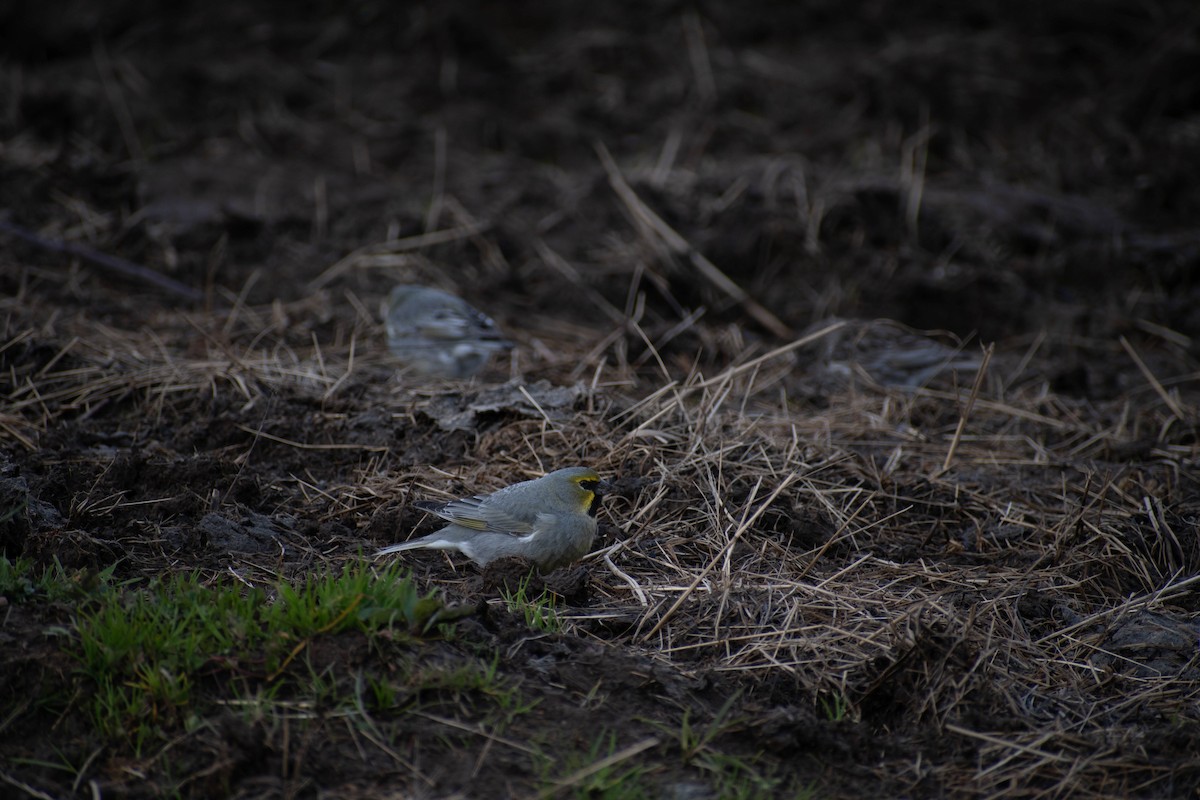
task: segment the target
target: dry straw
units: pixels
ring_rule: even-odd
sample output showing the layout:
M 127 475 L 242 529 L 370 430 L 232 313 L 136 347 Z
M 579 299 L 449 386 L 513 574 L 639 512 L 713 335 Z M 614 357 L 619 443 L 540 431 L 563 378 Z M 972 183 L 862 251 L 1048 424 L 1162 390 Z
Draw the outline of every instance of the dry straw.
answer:
M 515 392 L 534 413 L 514 413 L 467 438 L 470 460 L 443 465 L 410 462 L 387 432 L 346 439 L 336 425 L 307 427 L 269 415 L 271 398 L 286 394 L 320 409 L 331 403 L 376 410 L 409 435 L 438 436 L 433 404 L 441 398 L 469 398 L 479 385 L 407 387 L 393 378 L 364 303 L 345 302 L 335 336 L 322 341 L 297 323 L 341 299 L 321 292 L 298 304 L 251 307 L 231 296 L 228 311 L 164 315 L 136 331 L 99 324 L 82 313 L 46 315 L 9 304 L 10 351 L 36 344 L 48 356 L 10 368 L 0 429 L 16 446 L 34 449 L 55 427 L 127 402 L 170 421 L 221 398 L 247 451 L 257 442 L 303 452 L 360 452 L 353 473 L 340 482 L 309 473 L 272 477 L 293 493 L 288 513 L 341 521 L 360 532 L 374 513 L 411 495 L 491 488 L 567 463 L 586 461 L 635 487 L 609 504 L 604 516 L 615 533 L 590 559 L 594 596 L 589 607 L 567 611 L 568 634 L 612 638 L 684 671 L 705 672 L 747 685 L 747 715 L 786 705 L 838 709 L 880 735 L 937 730 L 957 757 L 914 763 L 884 754 L 869 768 L 950 794 L 979 797 L 1112 797 L 1169 788 L 1173 766 L 1139 754 L 1136 737 L 1154 729 L 1145 719 L 1197 721 L 1200 696 L 1193 597 L 1200 565 L 1194 521 L 1179 516 L 1194 491 L 1194 452 L 1179 444 L 1152 445 L 1152 458 L 1132 465 L 1105 464 L 1113 448 L 1196 416 L 1181 394 L 1168 392 L 1129 343 L 1120 343 L 1164 404 L 1085 403 L 1048 392 L 1044 381 L 1021 379 L 1031 359 L 1022 359 L 1001 389 L 982 369 L 967 391 L 950 384 L 906 393 L 853 384 L 819 404 L 798 398 L 806 380 L 799 358 L 833 327 L 777 347 L 733 356 L 711 376 L 656 348 L 656 337 L 638 336 L 649 357 L 630 363 L 584 339 L 550 338 L 571 328 L 550 323 L 524 336 L 554 341 L 547 357 L 528 346 L 510 368 L 566 382 L 576 370 L 588 377 L 573 408 L 549 409 L 527 380 Z M 311 559 L 351 558 L 362 540 L 312 550 Z M 719 343 L 721 334 L 694 315 L 682 331 Z M 627 316 L 610 342 L 645 332 Z

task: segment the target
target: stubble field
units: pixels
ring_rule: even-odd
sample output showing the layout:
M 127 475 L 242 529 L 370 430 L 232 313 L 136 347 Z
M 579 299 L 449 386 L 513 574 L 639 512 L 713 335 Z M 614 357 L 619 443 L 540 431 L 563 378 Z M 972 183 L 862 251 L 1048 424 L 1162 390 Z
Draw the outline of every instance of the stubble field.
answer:
M 244 4 L 215 13 L 196 3 L 171 14 L 132 2 L 0 11 L 0 773 L 1 794 L 22 797 L 584 797 L 589 798 L 1194 797 L 1200 781 L 1200 492 L 1197 424 L 1200 378 L 1200 19 L 1188 3 L 992 4 L 535 4 L 517 13 L 492 4 Z M 374 549 L 434 529 L 414 500 L 480 493 L 577 463 L 613 479 L 595 552 L 574 568 L 540 576 L 429 552 L 375 561 Z M 518 347 L 469 382 L 423 380 L 396 368 L 379 322 L 379 301 L 401 281 L 445 286 L 491 315 Z M 922 373 L 930 352 L 952 368 Z

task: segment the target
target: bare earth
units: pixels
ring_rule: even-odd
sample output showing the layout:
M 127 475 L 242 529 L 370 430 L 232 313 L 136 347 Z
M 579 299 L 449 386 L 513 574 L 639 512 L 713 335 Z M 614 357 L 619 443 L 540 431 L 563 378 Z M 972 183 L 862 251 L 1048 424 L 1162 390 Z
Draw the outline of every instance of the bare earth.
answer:
M 366 563 L 375 548 L 433 529 L 412 501 L 491 490 L 569 464 L 590 464 L 618 485 L 601 514 L 602 542 L 577 568 L 545 576 L 561 625 L 540 630 L 499 599 L 509 575 L 438 553 L 403 553 L 419 586 L 469 611 L 449 634 L 380 646 L 357 632 L 314 637 L 290 667 L 331 687 L 327 700 L 278 695 L 269 712 L 248 714 L 233 691 L 271 691 L 272 679 L 215 658 L 196 679 L 194 705 L 160 711 L 156 744 L 141 751 L 89 724 L 69 626 L 87 600 L 0 597 L 0 795 L 18 797 L 1005 797 L 1196 797 L 1200 779 L 1200 20 L 1192 3 L 428 3 L 190 4 L 170 15 L 151 2 L 73 2 L 0 9 L 0 555 L 48 569 L 57 560 L 82 589 L 105 567 L 131 592 L 166 574 L 195 573 L 206 586 L 272 587 Z M 385 345 L 378 303 L 398 281 L 448 287 L 488 313 L 519 347 L 470 383 L 423 381 L 398 371 Z M 424 671 L 487 668 L 521 703 L 504 709 L 497 696 L 430 689 L 369 712 L 341 702 L 364 680 L 394 680 L 399 661 Z M 904 359 L 915 351 L 956 362 L 935 376 Z

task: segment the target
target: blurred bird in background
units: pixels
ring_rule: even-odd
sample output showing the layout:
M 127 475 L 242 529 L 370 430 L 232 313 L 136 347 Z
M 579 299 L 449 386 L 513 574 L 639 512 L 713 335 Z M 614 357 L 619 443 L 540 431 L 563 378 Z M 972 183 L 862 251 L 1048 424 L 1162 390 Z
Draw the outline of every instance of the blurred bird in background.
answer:
M 852 382 L 856 379 L 879 385 L 913 391 L 946 372 L 976 370 L 981 362 L 979 354 L 952 347 L 892 320 L 843 320 L 829 318 L 812 325 L 806 333 L 825 328 L 835 322 L 844 321 L 844 325 L 819 341 L 816 346 L 817 362 L 808 369 L 814 378 L 837 382 Z
M 484 367 L 492 354 L 511 349 L 513 345 L 501 335 L 493 320 L 460 298 L 439 289 L 425 286 L 405 284 L 394 288 L 382 305 L 381 312 L 386 326 L 389 349 L 406 366 L 422 375 L 461 379 L 472 377 Z

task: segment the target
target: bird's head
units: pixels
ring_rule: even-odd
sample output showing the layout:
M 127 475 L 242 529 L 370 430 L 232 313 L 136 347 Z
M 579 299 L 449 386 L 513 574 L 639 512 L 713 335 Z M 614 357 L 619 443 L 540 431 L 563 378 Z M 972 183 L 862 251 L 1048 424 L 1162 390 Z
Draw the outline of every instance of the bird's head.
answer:
M 574 503 L 578 503 L 579 509 L 592 516 L 597 514 L 601 499 L 610 487 L 609 482 L 601 478 L 595 470 L 587 467 L 570 467 L 550 473 L 545 479 L 552 479 L 555 484 L 563 489 Z

